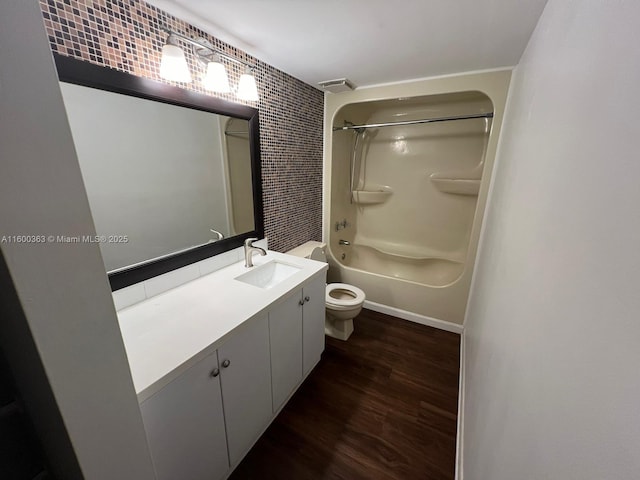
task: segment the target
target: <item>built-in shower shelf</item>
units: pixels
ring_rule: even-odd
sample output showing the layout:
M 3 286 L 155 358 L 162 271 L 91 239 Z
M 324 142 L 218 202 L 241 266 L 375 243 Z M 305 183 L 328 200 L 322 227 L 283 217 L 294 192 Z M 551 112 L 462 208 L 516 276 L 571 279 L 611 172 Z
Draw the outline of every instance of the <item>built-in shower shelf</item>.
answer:
M 353 202 L 358 204 L 365 205 L 381 204 L 387 201 L 393 192 L 389 187 L 385 187 L 375 190 L 357 190 L 353 191 Z
M 436 188 L 445 193 L 473 196 L 477 196 L 480 188 L 480 179 L 441 178 L 434 178 L 433 175 L 430 179 Z

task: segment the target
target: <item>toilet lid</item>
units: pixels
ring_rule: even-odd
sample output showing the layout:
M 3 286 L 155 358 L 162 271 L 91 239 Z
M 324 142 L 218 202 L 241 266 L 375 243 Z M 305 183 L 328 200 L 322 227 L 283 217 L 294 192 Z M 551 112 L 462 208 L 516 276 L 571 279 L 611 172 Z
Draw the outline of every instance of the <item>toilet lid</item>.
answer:
M 365 293 L 360 289 L 352 285 L 341 283 L 333 283 L 327 285 L 325 299 L 326 304 L 338 307 L 354 307 L 362 304 L 365 299 Z

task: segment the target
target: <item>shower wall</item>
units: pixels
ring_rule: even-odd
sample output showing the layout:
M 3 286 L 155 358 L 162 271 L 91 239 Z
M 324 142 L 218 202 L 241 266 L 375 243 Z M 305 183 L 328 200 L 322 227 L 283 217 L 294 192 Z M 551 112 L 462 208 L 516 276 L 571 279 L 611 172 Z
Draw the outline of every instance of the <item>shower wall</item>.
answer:
M 483 168 L 485 148 L 489 133 L 491 119 L 470 119 L 466 120 L 367 129 L 360 137 L 359 160 L 354 167 L 356 191 L 351 201 L 355 206 L 354 243 L 367 245 L 392 254 L 420 258 L 434 258 L 465 262 Z M 359 109 L 374 109 L 366 120 L 367 124 L 404 121 L 447 116 L 492 112 L 492 105 L 488 97 L 480 93 L 415 97 L 408 99 L 357 104 L 344 107 L 344 117 L 348 118 Z M 352 153 L 356 134 L 352 129 L 335 133 L 350 137 Z
M 463 323 L 476 249 L 510 75 L 510 70 L 448 77 L 367 89 L 327 96 L 325 124 L 325 173 L 326 179 L 324 237 L 327 242 L 330 261 L 330 280 L 351 283 L 365 290 L 370 307 L 394 309 L 406 313 L 406 317 L 427 323 L 434 320 L 457 324 Z M 376 124 L 475 114 L 491 114 L 495 117 L 431 123 L 333 131 L 334 126 Z

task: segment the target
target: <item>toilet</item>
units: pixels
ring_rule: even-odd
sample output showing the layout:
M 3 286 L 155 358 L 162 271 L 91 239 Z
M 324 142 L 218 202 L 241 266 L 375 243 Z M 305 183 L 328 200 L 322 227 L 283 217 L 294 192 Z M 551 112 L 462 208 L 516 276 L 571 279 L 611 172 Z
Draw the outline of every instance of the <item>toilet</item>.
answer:
M 326 286 L 325 301 L 326 312 L 325 323 L 325 334 L 334 338 L 346 341 L 354 330 L 353 323 L 353 318 L 359 314 L 362 309 L 365 299 L 365 294 L 360 288 L 344 283 L 331 283 Z M 318 261 L 327 262 L 325 251 L 326 244 L 321 242 L 310 241 L 285 253 L 296 256 L 303 257 Z

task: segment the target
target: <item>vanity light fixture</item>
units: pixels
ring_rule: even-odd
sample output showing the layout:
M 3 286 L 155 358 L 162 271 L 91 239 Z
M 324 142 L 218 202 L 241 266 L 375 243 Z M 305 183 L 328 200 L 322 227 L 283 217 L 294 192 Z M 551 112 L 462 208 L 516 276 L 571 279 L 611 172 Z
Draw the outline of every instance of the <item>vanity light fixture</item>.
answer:
M 204 87 L 208 90 L 215 91 L 213 92 L 227 93 L 231 91 L 227 73 L 225 66 L 221 62 L 218 55 L 216 54 L 211 60 L 207 62 L 207 67 L 206 74 L 202 82 Z
M 252 101 L 257 101 L 259 97 L 255 78 L 252 73 L 249 67 L 247 67 L 244 73 L 241 75 L 238 86 L 237 94 L 240 99 Z
M 160 72 L 161 77 L 165 79 L 180 82 L 191 82 L 191 75 L 189 71 L 183 49 L 176 44 L 178 39 L 194 47 L 194 53 L 199 62 L 205 66 L 206 72 L 202 80 L 203 88 L 216 92 L 227 93 L 232 91 L 225 66 L 221 62 L 220 56 L 229 61 L 238 63 L 244 66 L 245 70 L 240 78 L 236 93 L 241 100 L 255 101 L 259 100 L 256 82 L 253 72 L 256 66 L 219 51 L 215 49 L 211 43 L 202 38 L 194 39 L 171 30 L 162 25 L 161 29 L 168 34 L 167 42 L 163 48 Z
M 162 56 L 160 70 L 160 75 L 165 79 L 179 82 L 190 83 L 192 79 L 187 63 L 184 52 L 177 44 L 177 40 L 174 36 L 170 34 L 167 39 L 166 43 L 163 47 L 162 52 Z

